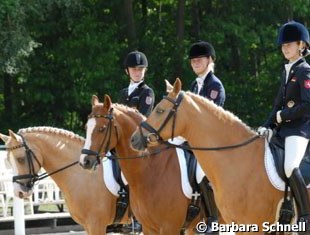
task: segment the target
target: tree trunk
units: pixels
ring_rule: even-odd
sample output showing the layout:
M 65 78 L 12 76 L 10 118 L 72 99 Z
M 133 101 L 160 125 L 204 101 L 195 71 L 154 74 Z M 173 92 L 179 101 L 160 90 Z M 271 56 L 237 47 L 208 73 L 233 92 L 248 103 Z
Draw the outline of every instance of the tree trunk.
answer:
M 200 39 L 200 23 L 199 6 L 197 0 L 193 0 L 192 5 L 192 17 L 193 21 L 192 26 L 193 32 L 192 32 L 195 39 Z
M 131 48 L 135 47 L 137 43 L 137 39 L 135 25 L 133 7 L 133 0 L 124 0 L 124 7 L 125 23 L 128 40 L 129 43 L 128 43 Z
M 177 48 L 175 60 L 175 77 L 180 77 L 182 74 L 183 67 L 182 65 L 184 54 L 183 39 L 184 41 L 184 26 L 185 18 L 184 20 L 185 12 L 185 0 L 178 0 L 177 18 L 176 23 L 177 44 Z

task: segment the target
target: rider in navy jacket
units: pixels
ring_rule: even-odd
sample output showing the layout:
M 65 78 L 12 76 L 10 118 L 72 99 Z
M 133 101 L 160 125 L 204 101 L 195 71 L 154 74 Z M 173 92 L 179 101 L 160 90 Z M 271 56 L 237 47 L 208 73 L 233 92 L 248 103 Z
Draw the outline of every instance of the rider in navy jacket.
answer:
M 224 87 L 218 77 L 217 78 L 211 70 L 206 76 L 204 80 L 203 85 L 199 93 L 199 95 L 214 101 L 214 103 L 220 106 L 224 106 L 225 98 L 225 92 Z M 192 82 L 190 90 L 194 93 L 198 94 L 198 85 L 196 80 Z
M 144 53 L 137 51 L 132 51 L 126 56 L 124 64 L 125 68 L 125 72 L 129 75 L 130 81 L 129 86 L 121 90 L 119 99 L 119 103 L 125 104 L 130 107 L 136 108 L 139 112 L 146 116 L 150 114 L 152 110 L 154 105 L 155 99 L 154 91 L 145 83 L 144 78 L 148 65 L 148 61 Z
M 309 32 L 305 26 L 295 21 L 291 21 L 280 27 L 278 38 L 278 43 L 281 47 L 282 53 L 289 63 L 285 64 L 284 70 L 282 75 L 280 88 L 277 96 L 275 100 L 273 109 L 269 117 L 264 126 L 268 128 L 276 128 L 279 135 L 285 139 L 285 153 L 284 170 L 290 186 L 296 201 L 298 213 L 298 222 L 306 222 L 306 230 L 303 234 L 310 234 L 310 206 L 307 189 L 303 178 L 300 172 L 299 166 L 309 143 L 310 135 L 310 67 L 305 58 L 309 53 L 310 42 L 309 37 Z
M 190 61 L 191 66 L 194 72 L 198 77 L 192 82 L 190 90 L 194 93 L 204 97 L 212 101 L 219 106 L 223 106 L 225 101 L 225 90 L 223 85 L 219 79 L 214 75 L 214 71 L 215 51 L 213 47 L 210 43 L 203 41 L 199 41 L 191 45 L 188 57 Z M 218 210 L 216 205 L 212 188 L 207 178 L 205 176 L 200 183 L 198 181 L 201 192 L 201 197 L 204 205 L 205 205 L 204 209 L 207 215 L 207 224 L 208 228 L 206 232 L 208 234 L 218 234 L 218 232 L 212 231 L 211 226 L 213 222 L 218 222 Z

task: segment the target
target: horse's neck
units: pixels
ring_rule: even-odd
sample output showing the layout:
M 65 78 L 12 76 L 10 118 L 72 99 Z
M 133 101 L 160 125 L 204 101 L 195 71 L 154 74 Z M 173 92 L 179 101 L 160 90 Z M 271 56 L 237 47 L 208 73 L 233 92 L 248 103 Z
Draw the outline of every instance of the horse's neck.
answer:
M 260 138 L 244 146 L 232 149 L 213 151 L 194 151 L 195 156 L 209 179 L 214 192 L 216 203 L 227 223 L 238 220 L 241 223 L 247 223 L 258 224 L 264 221 L 274 221 L 275 212 L 281 195 L 280 191 L 274 189 L 269 181 L 264 165 L 264 139 Z M 195 119 L 190 122 L 190 130 L 184 131 L 184 136 L 192 147 L 218 147 L 239 144 L 253 137 L 255 133 L 251 131 L 238 120 L 232 118 L 229 120 L 216 118 L 216 114 L 209 112 L 193 113 L 193 108 L 186 114 Z M 255 207 L 255 213 L 251 210 Z
M 65 137 L 61 137 L 55 141 L 55 138 L 49 138 L 48 136 L 44 136 L 41 138 L 37 138 L 35 135 L 31 137 L 30 136 L 29 140 L 33 139 L 33 145 L 35 144 L 41 155 L 43 159 L 42 167 L 44 168 L 46 172 L 51 173 L 64 167 L 76 161 L 78 161 L 78 157 L 83 144 L 77 141 L 69 139 L 62 139 Z M 74 184 L 76 177 L 76 173 L 79 173 L 82 169 L 76 165 L 63 170 L 62 170 L 57 173 L 52 175 L 51 177 L 63 191 L 66 189 L 66 185 L 71 183 Z
M 122 135 L 119 139 L 116 147 L 117 155 L 121 157 L 132 157 L 133 159 L 128 159 L 120 160 L 120 165 L 123 172 L 129 184 L 136 181 L 136 179 L 145 176 L 145 172 L 147 171 L 147 167 L 150 163 L 151 159 L 141 159 L 137 158 L 137 159 L 134 158 L 139 156 L 139 152 L 135 150 L 132 149 L 130 145 L 130 140 L 131 136 L 136 129 L 138 125 L 137 121 L 133 120 L 133 123 L 128 123 L 128 120 L 123 120 L 121 124 L 122 128 Z
M 188 117 L 195 117 L 195 121 L 187 122 L 190 128 L 185 128 L 184 133 L 181 134 L 189 143 L 191 147 L 221 147 L 239 144 L 253 137 L 254 133 L 252 132 L 236 118 L 226 117 L 213 113 L 217 110 L 212 109 L 208 111 L 208 107 L 201 107 L 199 112 L 195 109 L 189 109 Z M 253 165 L 255 154 L 253 154 L 263 147 L 262 143 L 255 142 L 235 149 L 212 151 L 194 151 L 195 155 L 202 166 L 207 171 L 206 173 L 210 180 L 216 180 L 216 182 L 227 182 L 231 181 L 232 177 L 241 166 L 241 165 L 246 167 L 242 173 L 245 177 L 253 170 Z

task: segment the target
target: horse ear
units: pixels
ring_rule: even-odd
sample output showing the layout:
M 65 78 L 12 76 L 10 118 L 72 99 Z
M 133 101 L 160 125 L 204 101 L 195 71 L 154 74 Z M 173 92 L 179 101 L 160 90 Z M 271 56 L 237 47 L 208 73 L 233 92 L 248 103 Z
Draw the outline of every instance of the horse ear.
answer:
M 172 91 L 173 89 L 173 87 L 168 80 L 165 79 L 166 87 L 166 92 L 168 93 Z
M 9 139 L 9 136 L 5 135 L 0 133 L 0 137 L 6 144 Z
M 18 140 L 18 136 L 11 130 L 9 128 L 9 136 L 14 139 L 17 140 Z
M 173 87 L 173 92 L 174 90 L 175 94 L 179 94 L 180 90 L 181 92 L 182 87 L 182 83 L 180 79 L 178 78 L 176 78 L 176 82 L 175 80 Z
M 94 106 L 98 104 L 99 102 L 99 100 L 97 96 L 95 95 L 93 95 L 92 98 L 92 106 Z
M 108 111 L 112 105 L 112 103 L 111 99 L 109 95 L 105 95 L 104 98 L 104 106 L 107 107 Z

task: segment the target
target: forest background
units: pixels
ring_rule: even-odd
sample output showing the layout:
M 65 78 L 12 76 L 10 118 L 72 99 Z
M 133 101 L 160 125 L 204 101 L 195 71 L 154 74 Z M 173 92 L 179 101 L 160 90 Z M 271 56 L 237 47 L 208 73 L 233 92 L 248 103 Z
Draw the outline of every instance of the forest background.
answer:
M 293 19 L 304 24 L 309 28 L 310 22 L 310 0 L 127 0 L 0 0 L 0 133 L 6 134 L 9 128 L 16 131 L 20 128 L 34 126 L 52 126 L 73 131 L 85 136 L 84 124 L 91 109 L 91 98 L 94 93 L 102 99 L 108 93 L 114 102 L 118 101 L 119 91 L 128 85 L 129 81 L 124 71 L 123 61 L 127 53 L 136 49 L 143 51 L 148 56 L 149 66 L 146 77 L 147 83 L 154 89 L 157 103 L 165 93 L 164 79 L 174 82 L 177 76 L 183 81 L 183 89 L 188 91 L 190 82 L 196 78 L 191 69 L 187 56 L 190 45 L 197 40 L 206 40 L 214 45 L 216 52 L 216 63 L 215 74 L 222 80 L 227 94 L 225 108 L 232 112 L 248 125 L 254 128 L 263 123 L 271 110 L 273 101 L 279 85 L 279 78 L 284 60 L 276 41 L 278 30 L 283 23 Z

